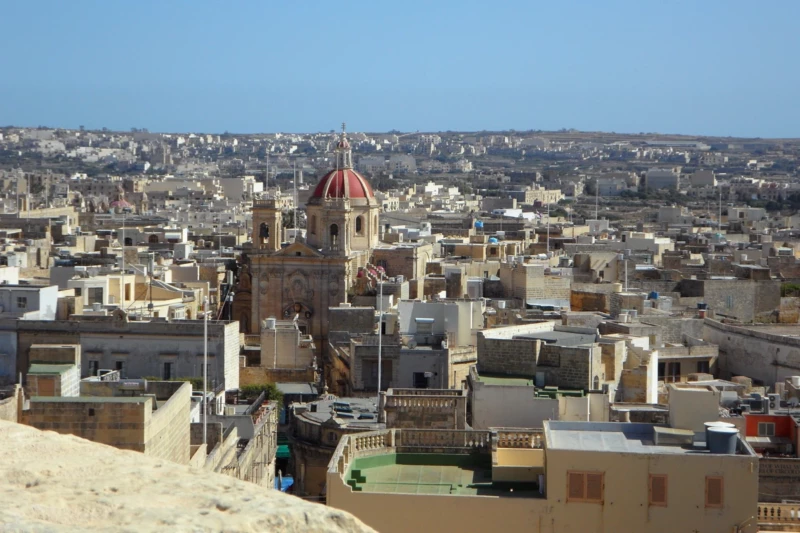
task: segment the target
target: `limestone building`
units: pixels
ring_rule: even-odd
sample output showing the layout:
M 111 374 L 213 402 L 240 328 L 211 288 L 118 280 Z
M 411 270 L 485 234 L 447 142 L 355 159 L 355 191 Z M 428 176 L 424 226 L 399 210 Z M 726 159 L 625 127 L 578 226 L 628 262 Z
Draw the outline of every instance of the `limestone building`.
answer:
M 308 227 L 305 241 L 299 237 L 284 247 L 281 206 L 272 198 L 254 200 L 252 246 L 249 256 L 249 279 L 244 282 L 252 290 L 242 296 L 250 299 L 249 311 L 241 305 L 234 305 L 235 318 L 247 324 L 245 332 L 259 333 L 265 318 L 296 319 L 297 326 L 303 334 L 311 335 L 318 350 L 327 345 L 328 325 L 328 309 L 348 300 L 348 292 L 354 284 L 359 269 L 367 266 L 372 249 L 379 240 L 378 203 L 370 185 L 363 176 L 353 169 L 351 147 L 343 130 L 336 148 L 336 168 L 325 175 L 313 191 L 307 205 Z

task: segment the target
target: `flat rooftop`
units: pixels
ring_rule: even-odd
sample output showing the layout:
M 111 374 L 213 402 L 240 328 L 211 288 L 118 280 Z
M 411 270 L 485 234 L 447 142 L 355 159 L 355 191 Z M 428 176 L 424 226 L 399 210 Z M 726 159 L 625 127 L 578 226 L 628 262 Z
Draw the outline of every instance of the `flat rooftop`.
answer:
M 548 344 L 552 344 L 560 346 L 579 346 L 594 343 L 596 338 L 595 334 L 588 334 L 557 331 L 548 331 L 548 332 L 515 335 L 514 339 L 538 339 Z
M 378 422 L 376 398 L 354 398 L 341 398 L 321 400 L 307 403 L 308 409 L 298 416 L 320 423 L 327 421 L 333 416 L 346 423 L 350 427 L 362 427 L 370 429 L 378 429 L 385 426 Z M 340 409 L 335 409 L 334 404 L 348 404 L 350 412 Z
M 642 423 L 578 422 L 544 421 L 544 431 L 548 450 L 592 451 L 657 455 L 684 455 L 711 454 L 703 445 L 655 445 L 655 425 Z M 743 443 L 741 435 L 737 455 L 755 455 L 753 451 Z
M 534 387 L 534 380 L 531 378 L 520 376 L 513 376 L 485 374 L 479 374 L 478 379 L 479 381 L 488 385 L 524 386 L 530 387 Z
M 399 454 L 388 453 L 382 455 L 357 458 L 352 464 L 345 481 L 355 492 L 471 496 L 541 497 L 538 487 L 535 483 L 492 483 L 491 459 L 489 455 L 475 457 L 471 455 L 420 453 Z
M 67 371 L 75 365 L 72 364 L 33 364 L 29 367 L 28 374 L 42 375 L 57 374 L 61 374 Z

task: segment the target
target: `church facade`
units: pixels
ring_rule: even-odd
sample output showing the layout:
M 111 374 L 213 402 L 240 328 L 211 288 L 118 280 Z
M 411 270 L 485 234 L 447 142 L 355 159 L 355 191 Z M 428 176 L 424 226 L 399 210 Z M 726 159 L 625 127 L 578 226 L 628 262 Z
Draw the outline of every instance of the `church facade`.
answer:
M 379 205 L 367 180 L 353 169 L 351 148 L 343 131 L 336 149 L 336 167 L 320 180 L 307 204 L 307 233 L 305 241 L 299 238 L 285 246 L 282 242 L 283 231 L 281 206 L 272 198 L 256 199 L 253 206 L 252 248 L 247 252 L 248 266 L 240 277 L 240 285 L 245 290 L 237 291 L 233 318 L 240 320 L 242 330 L 248 333 L 260 333 L 264 319 L 295 320 L 301 331 L 312 336 L 320 354 L 327 345 L 328 327 L 328 309 L 346 302 L 360 268 L 366 267 L 379 238 Z

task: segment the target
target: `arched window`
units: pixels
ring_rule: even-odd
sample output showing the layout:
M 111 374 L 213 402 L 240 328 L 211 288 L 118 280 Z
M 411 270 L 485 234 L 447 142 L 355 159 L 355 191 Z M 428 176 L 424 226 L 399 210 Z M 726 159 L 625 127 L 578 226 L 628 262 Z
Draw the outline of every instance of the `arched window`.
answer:
M 355 233 L 360 236 L 363 232 L 363 217 L 361 216 L 357 216 L 355 222 Z
M 259 236 L 261 240 L 262 243 L 265 243 L 269 238 L 269 226 L 264 222 L 262 222 L 259 228 Z
M 339 229 L 337 224 L 331 224 L 330 229 L 330 246 L 334 249 L 338 249 L 338 237 Z
M 593 389 L 595 390 L 599 390 L 599 380 L 598 376 L 594 376 L 593 385 Z
M 309 230 L 310 234 L 315 235 L 316 233 L 316 226 L 317 224 L 316 215 L 312 215 L 310 218 Z
M 158 243 L 158 236 L 157 234 L 153 234 L 149 236 L 148 241 L 150 243 Z
M 133 239 L 130 237 L 126 237 L 124 240 L 124 246 L 133 246 Z

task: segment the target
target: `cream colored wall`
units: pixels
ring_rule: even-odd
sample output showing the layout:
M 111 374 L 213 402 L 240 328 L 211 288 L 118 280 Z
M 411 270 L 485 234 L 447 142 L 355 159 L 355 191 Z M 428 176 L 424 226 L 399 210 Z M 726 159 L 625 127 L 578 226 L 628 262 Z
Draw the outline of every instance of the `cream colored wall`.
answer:
M 549 449 L 547 453 L 546 493 L 549 502 L 559 508 L 556 512 L 557 531 L 625 531 L 673 533 L 679 531 L 690 531 L 700 533 L 715 533 L 732 531 L 734 527 L 755 516 L 758 497 L 758 466 L 756 457 L 692 454 L 658 455 L 563 451 Z M 605 473 L 604 505 L 588 503 L 566 503 L 568 471 L 600 471 Z M 652 507 L 648 505 L 648 481 L 650 474 L 668 474 L 668 507 Z M 724 507 L 720 509 L 705 509 L 705 476 L 720 476 L 724 478 Z
M 496 458 L 498 466 L 520 466 L 543 467 L 545 457 L 543 449 L 521 449 L 501 448 L 496 451 Z
M 502 498 L 482 496 L 456 496 L 385 494 L 352 492 L 339 475 L 328 473 L 327 502 L 329 506 L 348 511 L 367 524 L 382 533 L 406 533 L 410 531 L 418 533 L 497 531 L 553 532 L 558 531 L 549 526 L 553 519 L 552 509 L 545 500 L 522 498 Z
M 669 400 L 670 422 L 673 428 L 688 429 L 695 431 L 704 431 L 704 422 L 719 420 L 719 393 L 704 389 L 698 389 L 669 387 Z

